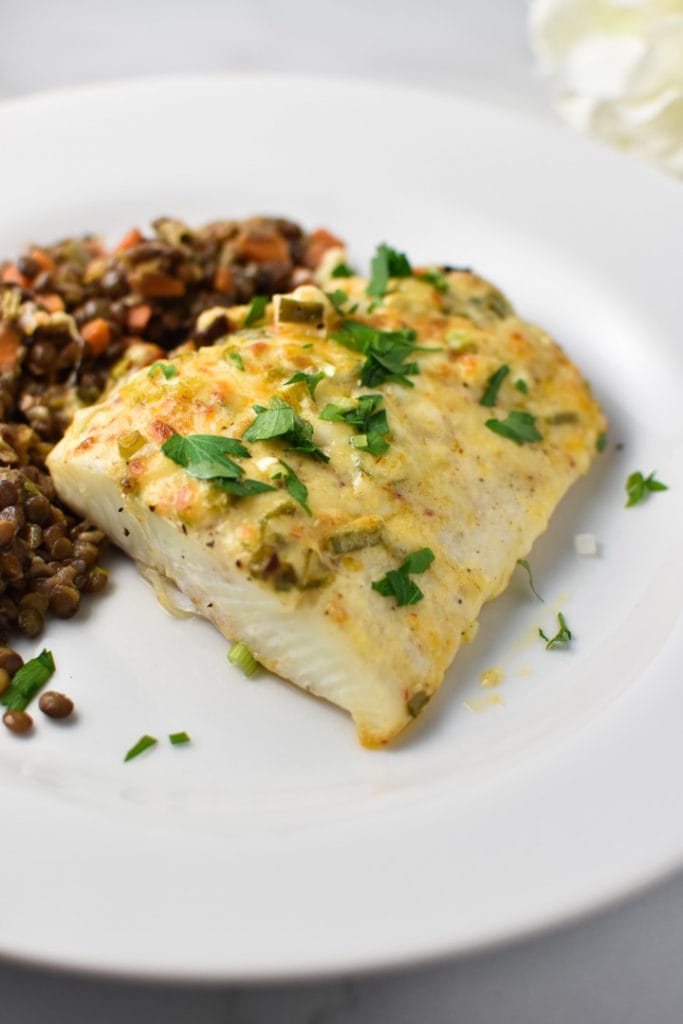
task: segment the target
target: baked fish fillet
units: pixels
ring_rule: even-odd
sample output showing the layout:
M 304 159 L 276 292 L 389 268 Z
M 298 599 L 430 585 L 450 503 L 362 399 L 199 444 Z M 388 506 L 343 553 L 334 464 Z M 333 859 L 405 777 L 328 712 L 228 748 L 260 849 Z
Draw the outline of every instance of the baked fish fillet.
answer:
M 504 590 L 518 559 L 525 556 L 568 486 L 589 467 L 606 422 L 579 372 L 544 331 L 518 318 L 502 294 L 474 273 L 439 271 L 392 279 L 382 303 L 371 302 L 361 277 L 335 279 L 326 292 L 309 285 L 274 300 L 261 316 L 256 307 L 206 311 L 204 321 L 227 315 L 233 330 L 212 346 L 183 352 L 119 381 L 99 404 L 80 411 L 48 460 L 59 496 L 99 526 L 143 567 L 171 580 L 226 637 L 246 643 L 266 668 L 351 713 L 364 746 L 384 745 L 409 725 L 435 692 L 463 639 L 472 637 L 481 605 Z

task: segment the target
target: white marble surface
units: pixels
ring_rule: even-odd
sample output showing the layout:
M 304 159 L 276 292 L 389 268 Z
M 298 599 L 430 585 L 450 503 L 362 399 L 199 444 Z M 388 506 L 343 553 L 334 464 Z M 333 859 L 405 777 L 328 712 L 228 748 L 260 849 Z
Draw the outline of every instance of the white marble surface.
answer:
M 346 0 L 342 3 L 263 0 L 166 0 L 162 3 L 149 0 L 0 0 L 0 97 L 103 79 L 150 73 L 226 69 L 313 71 L 415 83 L 481 96 L 548 118 L 553 117 L 545 87 L 533 73 L 526 41 L 524 0 L 422 0 L 408 3 L 403 0 Z M 123 1020 L 141 1024 L 272 1024 L 447 1024 L 679 1024 L 683 1017 L 683 876 L 679 875 L 625 904 L 558 932 L 473 958 L 377 976 L 286 987 L 211 989 L 134 984 L 70 976 L 0 962 L 0 1024 L 120 1024 Z

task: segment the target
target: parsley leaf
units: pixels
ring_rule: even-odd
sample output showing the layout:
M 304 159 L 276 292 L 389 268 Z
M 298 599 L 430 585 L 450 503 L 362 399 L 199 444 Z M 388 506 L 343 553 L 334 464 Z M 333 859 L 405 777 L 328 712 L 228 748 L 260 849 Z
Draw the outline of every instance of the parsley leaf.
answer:
M 285 386 L 301 382 L 305 382 L 312 400 L 315 400 L 315 389 L 318 383 L 326 376 L 322 370 L 314 374 L 310 374 L 303 372 L 296 372 L 291 378 L 285 382 Z
M 321 420 L 343 422 L 355 428 L 359 435 L 351 439 L 355 448 L 367 451 L 377 457 L 388 451 L 390 446 L 384 436 L 390 431 L 385 409 L 377 409 L 383 399 L 383 395 L 374 394 L 360 396 L 355 406 L 349 409 L 338 405 L 327 404 L 320 415 Z
M 404 363 L 405 359 L 415 351 L 435 351 L 439 350 L 415 345 L 416 332 L 408 327 L 397 331 L 382 331 L 362 322 L 353 320 L 345 320 L 341 325 L 340 330 L 329 335 L 334 339 L 348 348 L 366 355 L 366 361 L 361 368 L 360 381 L 363 386 L 375 387 L 388 381 L 395 381 L 409 387 L 415 386 L 407 377 L 419 374 L 419 367 L 416 362 Z
M 178 372 L 176 367 L 174 365 L 160 361 L 156 361 L 149 368 L 147 376 L 152 377 L 160 370 L 166 380 L 170 380 L 176 376 Z
M 255 295 L 251 301 L 244 322 L 243 326 L 248 328 L 255 325 L 264 319 L 265 312 L 269 301 L 268 297 L 259 295 Z
M 187 470 L 190 475 L 198 479 L 209 480 L 218 477 L 238 479 L 243 473 L 242 468 L 230 458 L 228 454 L 249 458 L 250 454 L 241 442 L 232 438 L 200 434 L 185 436 L 174 434 L 162 444 L 161 449 L 164 454 Z
M 668 486 L 655 478 L 654 471 L 645 478 L 639 470 L 629 475 L 627 479 L 625 487 L 628 498 L 626 503 L 626 507 L 630 507 L 645 499 L 648 493 L 652 492 L 668 490 Z
M 342 262 L 335 266 L 331 272 L 331 278 L 345 278 L 354 276 L 354 272 L 346 263 Z
M 160 446 L 163 453 L 186 470 L 189 475 L 197 479 L 210 481 L 216 488 L 238 497 L 244 497 L 275 489 L 268 484 L 255 480 L 243 479 L 244 471 L 227 453 L 249 459 L 250 454 L 241 442 L 236 439 L 214 435 L 195 435 L 183 436 L 175 433 Z
M 510 372 L 508 365 L 503 364 L 488 378 L 485 390 L 480 400 L 479 404 L 487 407 L 491 407 L 495 405 L 499 390 L 505 378 Z
M 337 313 L 342 316 L 355 312 L 359 305 L 357 304 L 347 310 L 344 309 L 344 304 L 349 302 L 349 297 L 347 293 L 340 289 L 336 289 L 331 292 L 325 292 L 326 297 L 328 298 Z
M 244 362 L 240 353 L 236 351 L 231 351 L 226 354 L 225 358 L 231 360 L 237 367 L 240 371 L 244 372 L 245 370 Z
M 524 394 L 528 394 L 528 386 L 525 380 L 519 377 L 514 383 L 514 387 L 519 391 Z
M 598 437 L 596 441 L 596 451 L 600 452 L 604 451 L 607 446 L 608 440 L 608 436 L 606 432 L 602 432 Z
M 535 596 L 541 601 L 543 601 L 543 599 L 536 589 L 534 583 L 531 568 L 529 562 L 524 559 L 518 559 L 517 564 L 525 570 L 528 576 L 528 580 L 530 588 Z
M 572 637 L 572 634 L 561 611 L 560 611 L 557 616 L 560 629 L 552 638 L 548 638 L 541 628 L 539 628 L 539 635 L 545 642 L 546 649 L 551 649 L 558 646 L 568 644 Z
M 277 438 L 289 443 L 289 450 L 295 450 L 324 462 L 329 462 L 329 457 L 312 441 L 313 425 L 303 419 L 285 402 L 276 395 L 270 401 L 269 408 L 255 405 L 253 409 L 258 414 L 243 436 L 248 441 L 267 440 Z
M 144 735 L 129 749 L 124 758 L 124 763 L 134 759 L 148 749 L 157 744 L 158 740 L 156 738 L 149 735 Z
M 45 649 L 36 657 L 31 659 L 19 668 L 14 675 L 10 685 L 0 698 L 0 703 L 7 706 L 10 711 L 24 711 L 55 670 L 55 663 L 51 652 Z
M 371 262 L 371 270 L 370 279 L 366 290 L 367 294 L 381 299 L 385 295 L 390 277 L 408 277 L 412 275 L 412 268 L 405 254 L 401 253 L 382 243 L 377 248 Z
M 445 275 L 440 269 L 433 267 L 422 272 L 417 275 L 418 278 L 432 285 L 438 292 L 446 292 L 448 289 L 448 281 Z
M 413 605 L 423 599 L 424 595 L 418 586 L 408 578 L 410 574 L 422 574 L 429 568 L 435 557 L 430 548 L 424 548 L 410 555 L 398 569 L 388 571 L 382 579 L 371 582 L 372 589 L 386 597 L 394 596 L 397 606 Z
M 509 439 L 520 445 L 524 443 L 542 440 L 542 436 L 536 428 L 534 416 L 527 412 L 511 411 L 505 420 L 489 419 L 485 422 L 486 427 L 499 435 Z
M 285 487 L 292 498 L 299 503 L 309 516 L 312 516 L 312 512 L 307 502 L 308 496 L 308 490 L 306 486 L 300 479 L 292 468 L 283 460 L 279 460 L 280 464 L 285 470 L 284 474 L 279 472 L 273 475 L 273 479 L 283 479 Z

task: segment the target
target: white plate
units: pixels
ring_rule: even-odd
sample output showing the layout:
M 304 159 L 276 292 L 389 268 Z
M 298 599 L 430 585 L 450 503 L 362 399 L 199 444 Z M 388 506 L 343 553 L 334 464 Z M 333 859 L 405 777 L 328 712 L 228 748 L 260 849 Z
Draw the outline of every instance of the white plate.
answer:
M 471 264 L 502 285 L 521 311 L 553 331 L 588 375 L 611 420 L 610 447 L 563 504 L 530 558 L 545 605 L 534 601 L 521 571 L 507 594 L 485 610 L 476 642 L 461 653 L 440 694 L 408 738 L 389 751 L 362 751 L 345 716 L 268 677 L 248 682 L 226 665 L 226 642 L 204 623 L 171 620 L 123 558 L 114 564 L 112 592 L 71 623 L 51 624 L 46 639 L 60 667 L 54 683 L 76 698 L 80 720 L 67 728 L 43 720 L 30 742 L 0 734 L 3 884 L 0 897 L 0 950 L 4 955 L 72 967 L 169 978 L 237 980 L 300 977 L 404 963 L 477 949 L 569 919 L 661 876 L 683 861 L 681 627 L 681 331 L 680 264 L 683 211 L 680 189 L 653 171 L 544 123 L 452 97 L 334 81 L 262 78 L 173 79 L 100 87 L 5 104 L 0 110 L 2 252 L 12 255 L 23 243 L 90 229 L 115 237 L 129 226 L 168 211 L 191 221 L 270 210 L 339 231 L 352 241 L 353 260 L 364 263 L 380 239 L 406 249 L 415 260 Z M 655 470 L 671 489 L 632 509 L 624 510 L 623 480 L 633 469 Z M 176 749 L 166 744 L 124 766 L 121 755 L 142 732 L 163 736 L 181 728 L 192 734 L 192 746 Z M 491 665 L 504 668 L 503 705 L 474 714 L 463 703 L 481 694 L 480 672 Z M 570 651 L 546 652 L 535 634 L 539 624 L 549 629 L 562 608 L 575 635 Z M 573 551 L 573 534 L 589 531 L 600 539 L 600 557 L 580 558 Z

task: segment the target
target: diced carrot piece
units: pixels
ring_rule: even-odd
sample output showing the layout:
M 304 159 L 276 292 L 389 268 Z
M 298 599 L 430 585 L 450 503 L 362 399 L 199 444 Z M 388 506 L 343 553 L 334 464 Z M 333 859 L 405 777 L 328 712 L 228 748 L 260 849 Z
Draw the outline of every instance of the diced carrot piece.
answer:
M 216 291 L 227 293 L 232 292 L 234 287 L 234 277 L 231 269 L 226 266 L 218 266 L 215 273 L 213 281 L 213 286 Z
M 305 261 L 307 266 L 314 269 L 319 266 L 325 252 L 331 248 L 343 247 L 343 241 L 323 228 L 319 228 L 310 233 L 306 249 Z
M 232 244 L 236 254 L 245 259 L 257 262 L 287 262 L 289 258 L 289 249 L 286 239 L 275 230 L 264 228 L 252 228 L 241 232 Z
M 16 284 L 25 288 L 29 286 L 29 279 L 22 275 L 15 264 L 9 264 L 2 270 L 1 280 L 5 283 L 9 283 Z
M 32 248 L 29 255 L 38 263 L 42 271 L 51 272 L 55 269 L 55 263 L 52 257 L 48 253 L 41 249 L 37 248 Z
M 115 248 L 115 252 L 122 252 L 131 248 L 140 243 L 143 239 L 143 235 L 138 228 L 131 228 L 121 239 Z
M 51 313 L 60 312 L 66 308 L 63 300 L 59 294 L 55 293 L 47 293 L 45 294 L 40 294 L 37 298 L 37 300 L 41 306 Z
M 105 351 L 111 340 L 111 331 L 108 322 L 102 318 L 96 318 L 87 322 L 81 329 L 81 335 L 94 356 L 99 356 Z
M 16 365 L 19 350 L 21 342 L 21 336 L 14 328 L 6 324 L 4 325 L 0 324 L 0 373 L 5 373 L 14 369 Z
M 126 320 L 128 329 L 134 333 L 144 331 L 152 315 L 152 307 L 148 304 L 140 304 L 130 308 L 128 311 Z
M 130 275 L 129 282 L 133 290 L 147 298 L 155 298 L 178 297 L 184 295 L 186 287 L 184 281 L 166 274 L 156 273 Z

